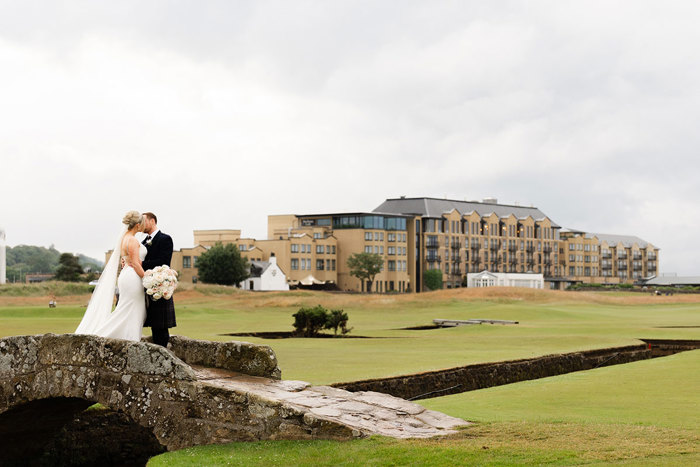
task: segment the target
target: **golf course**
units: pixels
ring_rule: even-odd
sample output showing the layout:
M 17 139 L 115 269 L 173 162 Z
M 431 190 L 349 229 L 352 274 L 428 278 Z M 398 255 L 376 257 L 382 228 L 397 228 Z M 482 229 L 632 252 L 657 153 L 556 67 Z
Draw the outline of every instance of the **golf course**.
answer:
M 219 286 L 191 285 L 179 289 L 175 297 L 178 325 L 172 332 L 192 338 L 218 341 L 239 340 L 270 346 L 276 352 L 283 379 L 301 380 L 320 385 L 425 372 L 473 364 L 531 358 L 547 355 L 640 344 L 643 339 L 700 340 L 700 295 L 680 294 L 659 296 L 638 292 L 567 292 L 509 288 L 457 289 L 418 294 L 391 294 L 377 295 L 303 291 L 257 293 Z M 148 465 L 624 465 L 697 465 L 700 461 L 700 349 L 657 358 L 417 401 L 425 407 L 473 422 L 454 436 L 424 440 L 398 440 L 376 437 L 347 442 L 327 441 L 273 441 L 204 446 L 171 452 L 152 458 Z M 91 295 L 83 290 L 51 286 L 59 306 L 49 309 L 47 288 L 9 285 L 0 288 L 0 336 L 74 332 Z M 228 334 L 287 333 L 293 330 L 293 314 L 301 307 L 318 305 L 347 312 L 349 334 L 330 338 L 289 338 L 233 337 Z M 441 328 L 432 327 L 434 319 L 468 320 L 475 319 L 515 321 L 519 324 L 486 324 Z

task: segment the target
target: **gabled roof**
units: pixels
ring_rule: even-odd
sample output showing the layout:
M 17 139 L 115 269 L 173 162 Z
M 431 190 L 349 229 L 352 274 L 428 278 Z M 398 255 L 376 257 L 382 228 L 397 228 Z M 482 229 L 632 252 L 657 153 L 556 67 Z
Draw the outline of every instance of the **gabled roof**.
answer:
M 398 214 L 408 214 L 431 218 L 440 218 L 445 213 L 455 209 L 464 215 L 475 211 L 483 217 L 494 213 L 502 218 L 512 215 L 519 219 L 523 219 L 529 216 L 538 221 L 548 218 L 539 208 L 471 201 L 463 201 L 422 197 L 424 198 L 403 198 L 387 199 L 373 211 L 377 213 Z M 552 228 L 561 227 L 552 221 Z
M 264 272 L 270 267 L 271 263 L 267 261 L 258 261 L 252 260 L 254 261 L 250 261 L 251 267 L 251 277 L 261 277 Z
M 635 243 L 641 248 L 645 248 L 650 244 L 639 237 L 626 235 L 604 234 L 587 232 L 585 235 L 585 238 L 591 238 L 595 237 L 602 242 L 606 242 L 609 246 L 614 246 L 622 243 L 625 248 L 631 248 Z

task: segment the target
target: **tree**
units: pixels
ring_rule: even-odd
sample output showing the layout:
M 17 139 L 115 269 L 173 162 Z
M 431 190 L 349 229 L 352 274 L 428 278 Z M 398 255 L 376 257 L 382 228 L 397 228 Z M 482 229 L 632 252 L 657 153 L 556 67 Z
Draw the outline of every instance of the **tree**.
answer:
M 383 257 L 377 254 L 362 252 L 364 253 L 355 253 L 350 256 L 347 261 L 347 265 L 350 270 L 350 274 L 358 279 L 363 283 L 368 282 L 367 287 L 368 293 L 372 288 L 372 284 L 376 275 L 380 272 L 383 265 Z
M 442 271 L 438 269 L 429 270 L 424 273 L 424 283 L 426 287 L 430 290 L 436 290 L 442 288 Z
M 221 243 L 217 243 L 198 258 L 197 264 L 198 272 L 198 277 L 202 282 L 223 285 L 237 285 L 244 280 L 249 277 L 249 267 L 247 259 L 241 256 L 237 246 L 233 244 L 222 245 Z
M 327 317 L 326 322 L 324 326 L 325 329 L 333 329 L 336 336 L 339 329 L 340 328 L 342 334 L 346 334 L 351 330 L 347 328 L 348 316 L 343 310 L 331 310 Z
M 55 279 L 62 281 L 76 282 L 80 281 L 83 270 L 79 262 L 79 258 L 71 253 L 62 253 L 59 258 L 59 265 L 55 273 Z

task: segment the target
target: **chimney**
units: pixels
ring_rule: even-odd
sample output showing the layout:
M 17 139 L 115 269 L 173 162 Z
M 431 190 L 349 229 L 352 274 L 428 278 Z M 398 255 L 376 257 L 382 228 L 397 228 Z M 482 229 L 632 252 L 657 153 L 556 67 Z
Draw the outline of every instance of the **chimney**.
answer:
M 269 261 L 272 264 L 277 264 L 276 259 L 275 253 L 274 252 L 270 254 Z

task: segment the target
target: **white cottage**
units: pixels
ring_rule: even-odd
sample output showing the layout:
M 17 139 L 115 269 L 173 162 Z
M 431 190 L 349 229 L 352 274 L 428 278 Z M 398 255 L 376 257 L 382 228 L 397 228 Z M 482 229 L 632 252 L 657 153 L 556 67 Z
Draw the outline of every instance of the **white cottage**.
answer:
M 240 283 L 239 287 L 244 290 L 269 291 L 283 291 L 290 290 L 285 273 L 281 270 L 277 264 L 275 256 L 271 256 L 268 261 L 250 261 L 251 271 L 250 277 L 244 281 Z
M 490 272 L 485 270 L 479 273 L 468 273 L 467 276 L 468 287 L 490 287 L 494 286 L 534 288 L 541 289 L 544 287 L 544 276 L 540 273 L 508 273 Z

